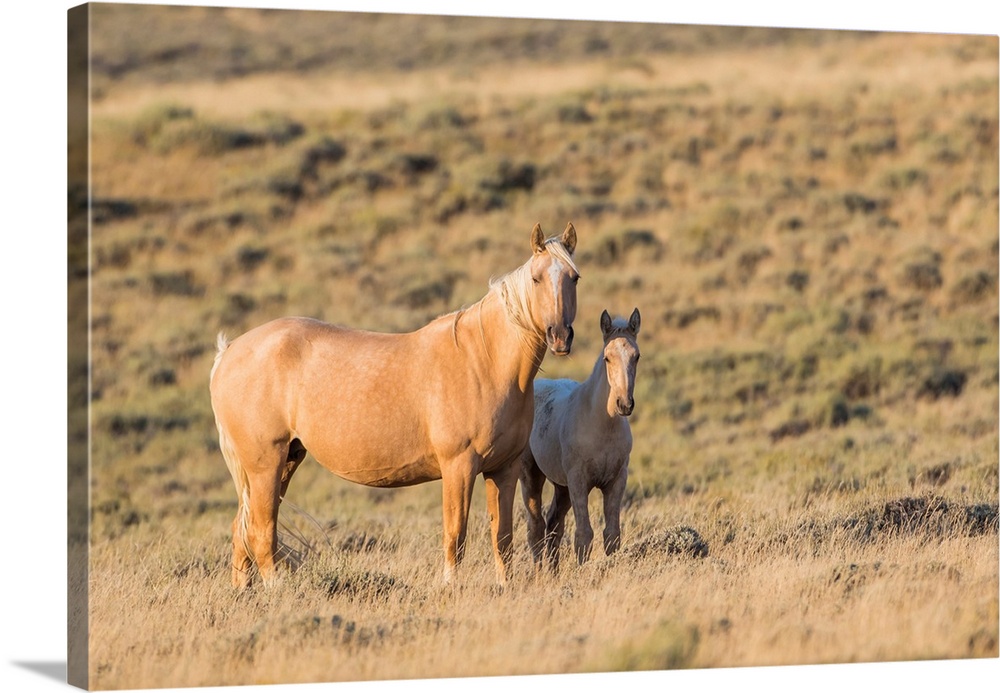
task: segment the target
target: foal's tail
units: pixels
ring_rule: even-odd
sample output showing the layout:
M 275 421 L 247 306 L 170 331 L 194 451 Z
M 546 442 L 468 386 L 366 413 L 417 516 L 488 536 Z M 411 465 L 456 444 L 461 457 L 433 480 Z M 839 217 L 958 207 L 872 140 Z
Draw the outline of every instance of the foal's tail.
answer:
M 249 513 L 249 484 L 247 475 L 230 436 L 216 414 L 215 419 L 219 434 L 220 448 L 235 485 L 238 497 L 239 506 L 237 518 L 234 527 L 234 542 L 238 539 L 243 543 L 248 555 L 253 555 L 249 548 L 248 539 Z M 210 382 L 212 381 L 223 356 L 230 343 L 224 333 L 220 332 L 217 337 L 217 352 L 210 373 Z

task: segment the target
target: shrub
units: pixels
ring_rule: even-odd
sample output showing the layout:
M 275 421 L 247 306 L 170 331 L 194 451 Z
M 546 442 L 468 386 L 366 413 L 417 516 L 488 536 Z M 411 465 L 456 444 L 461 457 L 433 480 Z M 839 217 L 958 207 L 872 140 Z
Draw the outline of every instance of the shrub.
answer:
M 700 641 L 700 633 L 696 626 L 684 626 L 674 623 L 661 623 L 644 639 L 631 642 L 623 647 L 610 658 L 609 669 L 618 671 L 667 670 L 690 667 Z
M 956 397 L 961 395 L 967 380 L 967 374 L 963 371 L 955 369 L 935 369 L 935 371 L 924 380 L 917 394 L 918 399 L 924 397 L 936 400 L 944 396 Z

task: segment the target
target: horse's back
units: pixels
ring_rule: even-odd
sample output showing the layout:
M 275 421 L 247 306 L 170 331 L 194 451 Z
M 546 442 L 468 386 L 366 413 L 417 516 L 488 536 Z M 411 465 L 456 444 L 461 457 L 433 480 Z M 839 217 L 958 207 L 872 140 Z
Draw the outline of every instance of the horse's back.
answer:
M 270 372 L 291 372 L 301 368 L 312 368 L 321 363 L 331 367 L 335 364 L 349 362 L 367 367 L 369 362 L 379 359 L 394 362 L 385 358 L 402 347 L 401 342 L 406 335 L 372 332 L 341 327 L 312 318 L 298 317 L 283 317 L 263 324 L 248 331 L 230 342 L 221 356 L 217 370 L 253 367 L 263 368 Z
M 393 356 L 400 336 L 347 329 L 310 318 L 288 317 L 274 320 L 251 329 L 228 344 L 220 355 L 210 383 L 213 403 L 217 416 L 238 408 L 241 418 L 259 417 L 254 426 L 272 424 L 295 430 L 298 409 L 323 403 L 328 407 L 344 406 L 368 393 L 380 379 L 377 370 L 391 368 L 400 361 Z
M 236 364 L 266 363 L 273 369 L 286 368 L 293 365 L 299 358 L 303 349 L 317 335 L 329 336 L 346 330 L 311 318 L 297 317 L 282 317 L 258 326 L 229 341 L 219 361 L 219 370 L 234 368 Z

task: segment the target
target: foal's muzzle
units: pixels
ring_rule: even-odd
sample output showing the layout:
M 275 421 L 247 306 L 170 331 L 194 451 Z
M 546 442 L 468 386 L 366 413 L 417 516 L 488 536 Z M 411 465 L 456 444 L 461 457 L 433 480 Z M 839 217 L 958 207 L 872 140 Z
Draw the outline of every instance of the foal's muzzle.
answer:
M 564 325 L 560 327 L 549 326 L 546 331 L 546 342 L 553 354 L 562 356 L 570 354 L 574 333 L 572 325 Z

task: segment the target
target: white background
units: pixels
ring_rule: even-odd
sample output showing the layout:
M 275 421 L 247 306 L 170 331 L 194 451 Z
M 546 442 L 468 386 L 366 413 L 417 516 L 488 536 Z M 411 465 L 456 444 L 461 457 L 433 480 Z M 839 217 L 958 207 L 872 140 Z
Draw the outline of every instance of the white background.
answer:
M 14 692 L 63 690 L 66 653 L 66 131 L 66 13 L 73 3 L 50 0 L 23 0 L 5 4 L 0 22 L 3 80 L 0 84 L 0 231 L 5 239 L 0 254 L 3 305 L 0 315 L 0 419 L 3 423 L 3 454 L 0 463 L 0 533 L 0 626 L 4 645 L 0 657 L 0 690 Z M 814 2 L 691 0 L 681 3 L 646 0 L 618 0 L 602 3 L 543 0 L 482 0 L 476 3 L 435 0 L 408 1 L 282 0 L 235 2 L 168 1 L 163 3 L 497 16 L 960 33 L 998 34 L 998 8 L 993 0 L 951 0 L 928 3 L 845 0 L 827 3 Z M 682 671 L 580 676 L 499 678 L 416 682 L 255 686 L 222 690 L 276 693 L 319 691 L 394 693 L 404 690 L 458 692 L 473 688 L 479 693 L 571 686 L 687 690 L 775 690 L 844 691 L 847 686 L 865 690 L 995 690 L 1000 678 L 1000 659 L 987 660 Z

